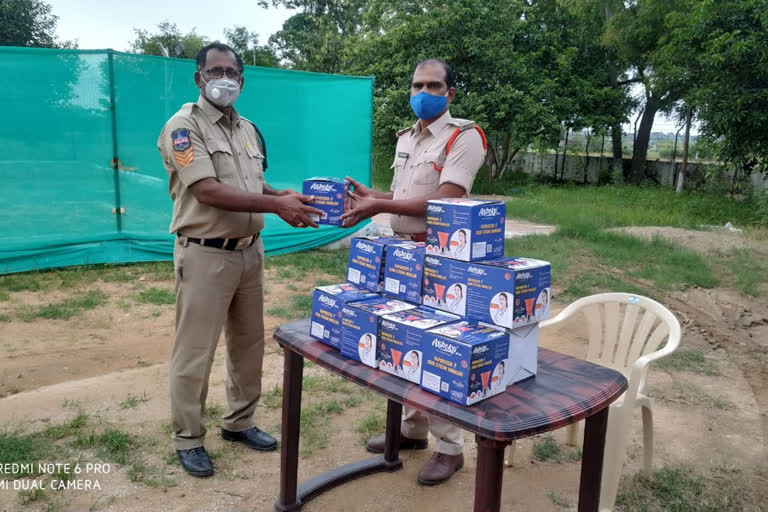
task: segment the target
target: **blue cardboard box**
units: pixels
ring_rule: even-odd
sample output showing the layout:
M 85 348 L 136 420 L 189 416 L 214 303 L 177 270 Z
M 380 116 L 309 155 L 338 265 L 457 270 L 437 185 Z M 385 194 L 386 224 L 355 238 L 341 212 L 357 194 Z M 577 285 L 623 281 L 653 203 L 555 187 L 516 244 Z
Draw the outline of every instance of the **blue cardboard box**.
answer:
M 377 359 L 377 344 L 379 333 L 379 323 L 382 316 L 388 314 L 413 309 L 417 306 L 399 300 L 381 296 L 373 299 L 349 303 L 342 308 L 341 339 L 340 351 L 342 355 L 363 363 L 374 368 L 378 368 Z
M 386 253 L 385 249 L 388 244 L 401 243 L 405 240 L 394 236 L 384 237 L 356 237 L 351 240 L 349 255 L 347 275 L 347 281 L 360 287 L 376 293 L 383 291 L 385 263 Z
M 467 271 L 468 263 L 451 259 L 427 254 L 424 259 L 424 269 L 422 297 L 422 303 L 426 306 L 432 307 L 462 316 L 467 316 Z
M 548 262 L 532 259 L 511 257 L 470 263 L 427 255 L 425 259 L 424 270 L 423 304 L 464 316 L 471 319 L 509 328 L 515 328 L 549 319 L 550 299 L 550 281 L 551 267 Z
M 316 287 L 313 292 L 312 310 L 310 328 L 310 336 L 315 339 L 333 347 L 339 350 L 341 342 L 341 320 L 343 307 L 348 303 L 378 297 L 376 294 L 347 283 L 343 284 Z
M 459 320 L 458 316 L 423 306 L 415 309 L 384 315 L 380 323 L 379 342 L 377 346 L 377 357 L 379 365 L 379 369 L 406 379 L 420 385 L 423 355 L 422 339 L 425 331 L 443 324 Z
M 421 388 L 462 405 L 470 405 L 503 392 L 509 385 L 536 374 L 536 361 L 538 345 L 538 324 L 524 328 L 516 336 L 504 329 L 473 321 L 461 321 L 436 327 L 426 332 L 423 339 L 424 355 Z
M 423 268 L 425 252 L 425 243 L 405 242 L 386 246 L 386 251 L 384 281 L 384 293 L 393 297 L 415 303 L 421 303 L 423 276 Z
M 437 255 L 463 261 L 476 261 L 504 256 L 504 243 L 506 208 L 504 202 L 496 201 L 476 200 L 464 198 L 453 198 L 427 201 L 427 212 L 426 251 L 428 255 Z
M 545 261 L 527 258 L 506 257 L 467 265 L 467 294 L 466 317 L 508 328 L 516 328 L 549 319 L 551 264 Z
M 329 177 L 315 177 L 303 181 L 302 193 L 306 195 L 311 195 L 315 197 L 314 201 L 306 204 L 324 211 L 322 215 L 312 214 L 308 216 L 319 224 L 338 226 L 342 226 L 341 215 L 345 212 L 350 184 L 349 180 Z

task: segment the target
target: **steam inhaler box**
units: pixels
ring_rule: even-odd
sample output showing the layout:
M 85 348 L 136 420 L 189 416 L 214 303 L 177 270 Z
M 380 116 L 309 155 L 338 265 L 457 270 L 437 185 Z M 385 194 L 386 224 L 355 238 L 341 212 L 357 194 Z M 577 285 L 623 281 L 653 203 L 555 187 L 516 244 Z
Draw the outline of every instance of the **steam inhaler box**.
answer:
M 380 323 L 379 340 L 377 347 L 377 357 L 380 370 L 406 379 L 416 384 L 420 384 L 423 358 L 422 339 L 425 331 L 443 324 L 457 321 L 460 317 L 427 307 L 421 306 L 415 309 L 384 315 Z
M 504 256 L 504 242 L 506 207 L 504 202 L 497 201 L 475 200 L 464 198 L 452 198 L 427 201 L 427 212 L 426 251 L 428 255 L 437 255 L 463 261 L 476 261 Z
M 424 355 L 421 388 L 462 405 L 470 405 L 503 392 L 507 386 L 536 374 L 537 369 L 538 323 L 512 332 L 475 321 L 461 321 L 437 327 L 426 332 L 423 339 Z
M 407 310 L 413 309 L 417 306 L 395 299 L 380 296 L 373 299 L 349 303 L 342 308 L 341 333 L 341 343 L 340 350 L 342 355 L 363 363 L 374 368 L 378 368 L 377 359 L 377 344 L 379 332 L 379 323 L 382 316 Z
M 422 303 L 426 306 L 432 307 L 462 316 L 467 316 L 467 263 L 459 261 L 427 254 L 424 259 L 424 268 L 422 296 Z
M 360 287 L 376 293 L 383 292 L 385 263 L 386 254 L 385 249 L 388 244 L 401 243 L 405 241 L 402 237 L 391 236 L 383 237 L 356 237 L 351 240 L 349 255 L 347 275 L 347 281 Z
M 344 284 L 315 287 L 313 294 L 312 310 L 310 328 L 310 337 L 338 349 L 341 343 L 341 332 L 342 310 L 345 305 L 350 302 L 376 298 L 378 295 L 345 282 Z
M 315 177 L 303 181 L 302 194 L 314 196 L 314 201 L 305 204 L 319 209 L 323 211 L 323 215 L 309 214 L 310 219 L 321 225 L 326 225 L 341 226 L 342 222 L 340 218 L 345 211 L 350 186 L 350 182 L 344 179 L 327 177 Z
M 420 303 L 422 294 L 423 270 L 425 251 L 425 244 L 421 242 L 405 242 L 386 246 L 384 281 L 384 293 L 393 297 L 415 303 Z
M 467 288 L 466 317 L 508 328 L 516 328 L 546 320 L 549 316 L 550 304 L 550 287 L 551 267 L 549 262 L 528 258 L 507 257 L 486 261 L 466 264 L 466 284 Z
M 464 316 L 471 319 L 508 328 L 515 328 L 549 319 L 550 299 L 550 280 L 551 268 L 548 262 L 526 258 L 502 258 L 470 263 L 426 255 L 424 269 L 423 304 Z

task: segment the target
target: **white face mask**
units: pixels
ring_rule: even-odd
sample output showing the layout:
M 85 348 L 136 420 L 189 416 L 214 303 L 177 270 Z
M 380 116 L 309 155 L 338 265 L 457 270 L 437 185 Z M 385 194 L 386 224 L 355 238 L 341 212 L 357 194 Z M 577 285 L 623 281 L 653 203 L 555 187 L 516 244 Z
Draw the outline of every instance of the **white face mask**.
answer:
M 205 92 L 208 99 L 213 103 L 222 107 L 227 107 L 232 105 L 237 99 L 240 93 L 240 84 L 234 80 L 223 78 L 206 82 Z

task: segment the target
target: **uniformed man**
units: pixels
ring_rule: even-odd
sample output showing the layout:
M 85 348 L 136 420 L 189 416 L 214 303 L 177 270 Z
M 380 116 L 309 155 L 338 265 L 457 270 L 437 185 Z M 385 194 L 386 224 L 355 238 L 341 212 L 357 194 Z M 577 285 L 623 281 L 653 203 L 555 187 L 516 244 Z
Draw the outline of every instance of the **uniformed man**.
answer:
M 343 216 L 348 227 L 379 213 L 390 213 L 392 231 L 416 241 L 425 241 L 427 200 L 468 196 L 476 174 L 483 163 L 485 154 L 485 137 L 473 122 L 452 117 L 448 109 L 455 96 L 455 76 L 449 65 L 439 59 L 428 59 L 417 64 L 412 78 L 410 104 L 419 120 L 416 124 L 397 133 L 398 139 L 393 166 L 394 174 L 390 192 L 386 193 L 377 192 L 352 180 L 353 188 L 351 209 Z M 400 449 L 426 449 L 428 430 L 437 440 L 436 451 L 419 473 L 418 480 L 423 485 L 435 485 L 446 481 L 463 466 L 463 434 L 458 427 L 406 407 L 401 432 Z M 373 453 L 384 453 L 384 435 L 367 441 L 366 448 Z
M 220 333 L 224 327 L 227 350 L 227 412 L 222 418 L 221 436 L 226 440 L 240 442 L 257 451 L 275 450 L 278 442 L 271 436 L 255 427 L 253 415 L 260 395 L 264 346 L 263 311 L 263 270 L 264 256 L 261 232 L 264 226 L 263 212 L 274 213 L 290 225 L 297 227 L 317 226 L 307 215 L 322 212 L 303 204 L 312 199 L 289 190 L 278 191 L 266 184 L 263 175 L 263 148 L 254 126 L 232 107 L 243 87 L 243 65 L 240 56 L 226 44 L 214 43 L 201 49 L 196 58 L 197 68 L 194 79 L 201 93 L 196 103 L 187 103 L 167 122 L 158 139 L 158 146 L 169 177 L 169 190 L 173 203 L 173 216 L 170 231 L 177 234 L 174 250 L 176 286 L 176 337 L 169 369 L 173 439 L 182 467 L 191 475 L 201 477 L 213 474 L 213 465 L 203 446 L 205 432 L 202 417 L 207 395 L 209 375 Z

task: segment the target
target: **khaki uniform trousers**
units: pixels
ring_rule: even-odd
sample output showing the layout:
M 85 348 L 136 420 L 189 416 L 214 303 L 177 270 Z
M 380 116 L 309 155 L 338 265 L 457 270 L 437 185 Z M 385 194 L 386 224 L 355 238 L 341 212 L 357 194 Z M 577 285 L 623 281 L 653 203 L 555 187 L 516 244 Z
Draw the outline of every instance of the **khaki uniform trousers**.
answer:
M 203 424 L 203 414 L 206 402 L 210 372 L 221 331 L 225 329 L 227 375 L 226 388 L 228 411 L 222 418 L 222 428 L 233 431 L 242 431 L 254 426 L 253 414 L 260 396 L 264 345 L 263 301 L 264 250 L 261 238 L 257 239 L 252 246 L 241 251 L 229 251 L 190 243 L 184 245 L 184 237 L 177 237 L 174 252 L 176 279 L 176 337 L 169 369 L 173 436 L 175 449 L 182 450 L 203 446 L 206 430 Z
M 458 427 L 448 422 L 427 415 L 415 409 L 405 406 L 403 420 L 401 424 L 401 434 L 411 439 L 427 439 L 428 432 L 432 434 L 437 440 L 436 452 L 451 455 L 458 455 L 463 453 L 464 440 L 462 430 Z

